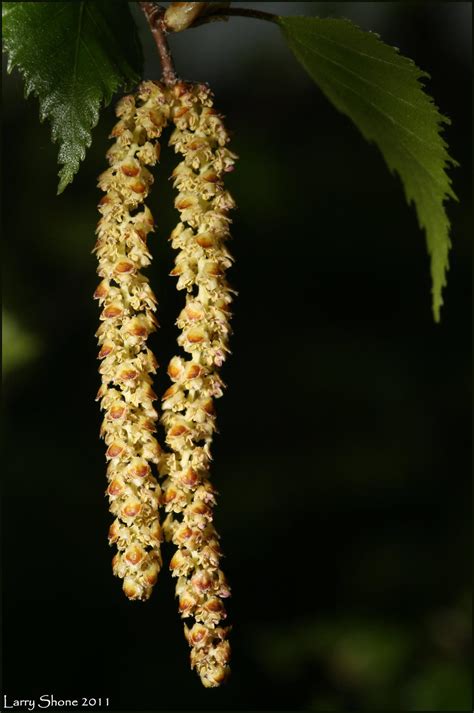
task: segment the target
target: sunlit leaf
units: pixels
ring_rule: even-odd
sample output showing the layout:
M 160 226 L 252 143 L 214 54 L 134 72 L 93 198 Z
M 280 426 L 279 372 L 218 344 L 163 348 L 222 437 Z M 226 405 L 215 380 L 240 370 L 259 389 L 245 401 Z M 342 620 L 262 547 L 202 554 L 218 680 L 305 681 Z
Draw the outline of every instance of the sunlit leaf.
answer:
M 402 181 L 407 201 L 414 202 L 420 226 L 425 230 L 431 267 L 434 320 L 439 321 L 448 264 L 450 222 L 443 206 L 447 198 L 456 198 L 445 170 L 449 165 L 458 165 L 449 155 L 446 143 L 441 135 L 443 125 L 451 122 L 440 114 L 429 95 L 424 91 L 421 79 L 429 76 L 396 49 L 383 43 L 376 34 L 363 31 L 346 19 L 303 17 L 280 17 L 279 22 L 288 43 L 294 54 L 335 107 L 350 117 L 367 140 L 375 142 L 381 151 L 390 170 L 398 173 Z

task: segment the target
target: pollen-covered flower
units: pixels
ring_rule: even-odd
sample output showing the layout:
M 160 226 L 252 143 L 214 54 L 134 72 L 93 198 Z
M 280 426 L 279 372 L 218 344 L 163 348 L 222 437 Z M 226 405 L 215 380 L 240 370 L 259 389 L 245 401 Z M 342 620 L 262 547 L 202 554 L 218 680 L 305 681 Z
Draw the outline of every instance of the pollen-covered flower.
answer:
M 225 246 L 229 233 L 229 210 L 234 207 L 234 201 L 223 185 L 223 174 L 232 170 L 236 156 L 226 148 L 229 138 L 221 118 L 212 107 L 212 94 L 206 86 L 178 82 L 173 89 L 175 98 L 171 115 L 176 127 L 169 142 L 183 158 L 172 174 L 178 193 L 175 202 L 181 219 L 171 236 L 172 246 L 179 250 L 172 274 L 178 278 L 177 288 L 187 290 L 186 303 L 176 323 L 182 331 L 177 341 L 187 356 L 175 356 L 167 369 L 173 383 L 164 395 L 162 421 L 166 430 L 166 440 L 172 451 L 166 466 L 168 477 L 163 485 L 162 503 L 169 514 L 165 522 L 165 534 L 178 547 L 169 565 L 178 582 L 176 588 L 181 616 L 194 618 L 194 623 L 184 629 L 191 648 L 191 663 L 197 670 L 204 685 L 210 687 L 218 686 L 228 676 L 230 652 L 227 636 L 229 628 L 221 625 L 226 616 L 223 600 L 231 594 L 219 564 L 221 555 L 218 536 L 212 521 L 216 493 L 209 480 L 210 448 L 215 428 L 214 399 L 221 396 L 224 386 L 218 372 L 229 351 L 228 345 L 231 292 L 224 274 L 233 261 Z
M 159 156 L 159 137 L 170 116 L 169 91 L 159 83 L 143 82 L 135 96 L 126 96 L 119 101 L 116 111 L 119 120 L 112 131 L 115 142 L 107 154 L 110 166 L 99 178 L 99 186 L 105 193 L 98 206 L 102 215 L 97 228 L 98 239 L 95 248 L 99 263 L 98 273 L 102 279 L 94 295 L 102 307 L 101 324 L 97 332 L 102 383 L 98 395 L 105 416 L 101 430 L 106 446 L 108 490 L 111 511 L 116 517 L 109 531 L 109 541 L 118 547 L 113 562 L 114 573 L 123 579 L 123 588 L 129 599 L 148 599 L 162 564 L 160 549 L 162 534 L 158 514 L 160 489 L 150 464 L 159 464 L 162 458 L 160 446 L 153 435 L 158 414 L 154 407 L 156 396 L 150 383 L 158 365 L 147 344 L 147 337 L 157 326 L 154 315 L 156 299 L 141 269 L 150 263 L 151 256 L 147 248 L 147 235 L 153 228 L 153 217 L 144 202 L 154 178 L 146 166 L 154 166 Z

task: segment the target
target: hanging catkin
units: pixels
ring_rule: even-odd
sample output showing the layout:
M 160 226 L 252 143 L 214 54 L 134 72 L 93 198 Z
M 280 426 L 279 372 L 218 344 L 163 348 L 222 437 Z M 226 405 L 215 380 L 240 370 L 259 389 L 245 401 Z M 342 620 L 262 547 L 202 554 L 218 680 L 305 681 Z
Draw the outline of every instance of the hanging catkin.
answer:
M 221 556 L 219 538 L 212 522 L 216 493 L 209 480 L 210 448 L 215 427 L 214 400 L 222 395 L 224 386 L 218 372 L 229 350 L 228 345 L 231 292 L 224 275 L 232 260 L 224 245 L 229 233 L 229 211 L 235 204 L 223 185 L 223 174 L 232 170 L 236 156 L 225 147 L 229 139 L 221 117 L 212 108 L 212 94 L 206 86 L 176 82 L 171 88 L 157 82 L 143 82 L 135 96 L 124 97 L 117 106 L 118 121 L 111 134 L 117 140 L 108 153 L 110 168 L 100 176 L 99 185 L 106 194 L 101 201 L 96 250 L 99 262 L 98 274 L 103 278 L 94 295 L 102 304 L 101 325 L 97 333 L 100 349 L 102 385 L 98 395 L 105 414 L 101 432 L 107 447 L 110 510 L 117 516 L 110 529 L 109 540 L 118 546 L 113 565 L 115 574 L 123 578 L 125 592 L 130 599 L 148 599 L 162 563 L 160 551 L 161 533 L 158 510 L 161 503 L 167 513 L 164 532 L 177 548 L 169 565 L 177 580 L 180 614 L 195 621 L 184 630 L 191 649 L 191 662 L 206 687 L 220 686 L 229 672 L 230 647 L 227 638 L 229 627 L 221 626 L 226 616 L 223 600 L 231 594 L 219 565 Z M 153 404 L 156 398 L 151 385 L 157 364 L 147 345 L 147 337 L 155 328 L 156 301 L 147 279 L 140 272 L 152 259 L 146 247 L 146 236 L 153 228 L 153 218 L 144 203 L 153 179 L 146 166 L 154 166 L 159 155 L 158 137 L 169 120 L 176 126 L 169 142 L 183 158 L 173 173 L 174 185 L 179 191 L 175 204 L 182 218 L 170 237 L 173 247 L 179 250 L 172 275 L 179 277 L 177 287 L 187 291 L 186 304 L 176 322 L 182 331 L 178 342 L 187 356 L 175 356 L 167 368 L 173 383 L 163 396 L 163 423 L 170 452 L 164 454 L 153 435 L 158 415 Z M 150 469 L 153 462 L 165 478 L 162 491 Z
M 171 116 L 176 126 L 169 142 L 183 158 L 173 173 L 174 184 L 179 192 L 174 204 L 180 213 L 180 221 L 171 236 L 172 246 L 179 250 L 172 275 L 178 277 L 177 288 L 187 290 L 186 304 L 177 321 L 181 333 L 177 341 L 189 358 L 177 356 L 170 361 L 168 372 L 174 384 L 164 394 L 162 421 L 166 430 L 166 441 L 173 451 L 167 460 L 168 477 L 163 486 L 162 503 L 169 514 L 165 522 L 165 534 L 177 548 L 169 566 L 177 580 L 176 590 L 182 617 L 195 619 L 191 627 L 185 626 L 186 637 L 191 647 L 191 666 L 196 668 L 204 685 L 208 687 L 218 686 L 228 676 L 230 651 L 227 639 L 228 629 L 220 625 L 226 616 L 223 600 L 231 594 L 219 564 L 221 556 L 218 537 L 212 521 L 216 493 L 209 480 L 210 448 L 215 427 L 214 399 L 222 395 L 223 385 L 218 371 L 228 352 L 230 290 L 225 278 L 225 271 L 232 263 L 224 244 L 230 232 L 228 212 L 234 205 L 233 199 L 223 186 L 222 174 L 232 170 L 236 156 L 225 147 L 229 138 L 221 118 L 212 107 L 212 94 L 206 86 L 178 82 L 173 89 L 175 100 Z
M 147 344 L 147 338 L 157 325 L 154 315 L 156 299 L 141 269 L 149 264 L 151 257 L 146 244 L 147 235 L 154 228 L 152 215 L 144 203 L 153 179 L 146 166 L 154 166 L 159 156 L 158 138 L 170 115 L 169 91 L 157 82 L 143 82 L 135 96 L 126 96 L 118 103 L 116 111 L 119 120 L 112 132 L 115 142 L 107 154 L 110 166 L 99 178 L 99 187 L 106 193 L 98 205 L 102 215 L 97 228 L 98 239 L 95 249 L 99 261 L 98 274 L 103 278 L 94 295 L 103 307 L 100 318 L 102 322 L 97 333 L 100 349 L 102 384 L 98 394 L 105 416 L 100 432 L 106 443 L 108 494 L 111 512 L 117 516 L 109 531 L 109 541 L 116 544 L 118 551 L 113 560 L 113 572 L 123 579 L 123 589 L 130 599 L 148 599 L 161 567 L 160 543 L 162 536 L 158 512 L 160 488 L 151 470 L 150 463 L 159 464 L 162 457 L 160 446 L 153 435 L 158 415 L 153 405 L 156 396 L 150 383 L 158 365 Z

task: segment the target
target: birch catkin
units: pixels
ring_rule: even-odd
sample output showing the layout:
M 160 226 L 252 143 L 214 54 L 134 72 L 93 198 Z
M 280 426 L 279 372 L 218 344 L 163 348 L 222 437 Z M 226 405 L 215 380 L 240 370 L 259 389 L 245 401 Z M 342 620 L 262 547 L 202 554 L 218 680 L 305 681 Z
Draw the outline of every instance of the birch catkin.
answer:
M 169 142 L 183 158 L 173 173 L 174 184 L 179 192 L 175 202 L 181 219 L 171 237 L 173 247 L 179 250 L 172 275 L 178 277 L 177 288 L 187 290 L 186 304 L 177 321 L 181 334 L 177 342 L 190 357 L 173 357 L 167 371 L 174 383 L 164 395 L 162 421 L 166 430 L 166 440 L 172 451 L 167 463 L 168 477 L 163 486 L 162 503 L 169 514 L 165 522 L 165 534 L 178 547 L 169 565 L 177 579 L 176 589 L 181 616 L 194 618 L 193 626 L 184 629 L 191 648 L 191 662 L 206 687 L 218 686 L 228 676 L 230 649 L 227 639 L 228 629 L 220 625 L 226 616 L 223 600 L 231 594 L 219 564 L 221 556 L 218 537 L 212 521 L 216 493 L 209 480 L 210 448 L 215 427 L 214 399 L 222 395 L 223 385 L 218 371 L 228 352 L 230 290 L 225 278 L 225 271 L 231 264 L 231 257 L 224 244 L 229 233 L 228 211 L 235 206 L 233 200 L 223 186 L 222 174 L 232 170 L 236 156 L 227 149 L 228 136 L 221 118 L 212 107 L 212 94 L 206 86 L 179 83 L 174 88 L 175 101 L 171 115 L 176 127 Z
M 236 156 L 226 148 L 229 138 L 221 118 L 212 107 L 212 94 L 205 85 L 176 82 L 169 88 L 158 82 L 143 82 L 136 95 L 124 97 L 117 106 L 118 122 L 111 133 L 116 142 L 108 152 L 110 168 L 99 177 L 99 186 L 106 194 L 101 201 L 96 250 L 102 281 L 94 294 L 102 306 L 101 325 L 97 333 L 100 349 L 102 383 L 98 396 L 105 414 L 101 432 L 107 447 L 110 510 L 117 516 L 110 529 L 109 541 L 118 547 L 112 564 L 115 574 L 123 578 L 123 589 L 130 599 L 148 599 L 161 567 L 159 506 L 167 512 L 164 533 L 177 547 L 169 566 L 176 577 L 181 617 L 194 619 L 184 630 L 191 649 L 191 662 L 206 687 L 219 686 L 228 675 L 230 654 L 224 600 L 231 592 L 219 565 L 221 556 L 219 538 L 212 521 L 216 493 L 209 479 L 210 449 L 215 427 L 214 399 L 222 396 L 224 385 L 218 372 L 228 352 L 231 293 L 224 274 L 233 261 L 225 246 L 229 233 L 229 211 L 235 204 L 223 185 L 223 174 L 232 170 Z M 178 278 L 177 288 L 187 290 L 186 303 L 176 322 L 182 331 L 177 342 L 187 356 L 174 356 L 167 370 L 174 384 L 164 393 L 162 423 L 170 450 L 164 454 L 154 436 L 158 416 L 151 381 L 157 365 L 146 338 L 155 328 L 156 299 L 141 269 L 151 262 L 145 239 L 154 226 L 151 214 L 144 202 L 154 178 L 146 167 L 154 165 L 159 157 L 159 138 L 168 121 L 176 125 L 169 142 L 183 158 L 172 174 L 178 193 L 175 203 L 181 218 L 170 239 L 178 252 L 172 274 Z M 150 468 L 154 463 L 165 480 L 161 489 Z
M 119 119 L 111 134 L 115 141 L 107 156 L 111 167 L 99 177 L 99 187 L 106 193 L 98 205 L 102 215 L 97 228 L 98 238 L 95 250 L 99 261 L 98 274 L 103 278 L 94 295 L 103 307 L 100 318 L 102 322 L 97 333 L 100 349 L 102 383 L 98 396 L 105 414 L 101 434 L 107 444 L 109 509 L 116 517 L 109 531 L 109 541 L 116 544 L 118 551 L 113 560 L 113 572 L 123 579 L 123 589 L 130 599 L 148 599 L 162 563 L 160 551 L 161 531 L 158 513 L 160 488 L 151 471 L 151 463 L 159 465 L 162 456 L 160 447 L 153 435 L 158 414 L 153 405 L 156 396 L 150 383 L 157 366 L 154 356 L 147 345 L 147 337 L 156 327 L 155 317 L 156 299 L 141 269 L 149 264 L 151 257 L 146 244 L 147 235 L 153 228 L 153 217 L 144 203 L 153 179 L 146 166 L 154 166 L 159 154 L 158 138 L 167 122 L 170 112 L 168 91 L 158 83 L 143 82 L 136 96 L 126 96 L 118 103 L 116 112 Z

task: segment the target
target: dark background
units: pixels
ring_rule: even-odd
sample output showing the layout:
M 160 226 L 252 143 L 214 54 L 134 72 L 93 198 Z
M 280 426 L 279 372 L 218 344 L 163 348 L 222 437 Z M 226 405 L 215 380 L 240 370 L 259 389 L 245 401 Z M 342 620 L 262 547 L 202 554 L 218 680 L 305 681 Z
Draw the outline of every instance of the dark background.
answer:
M 233 674 L 226 687 L 205 691 L 188 667 L 188 654 L 166 566 L 150 602 L 127 602 L 110 568 L 104 450 L 98 434 L 101 417 L 94 399 L 99 383 L 94 335 L 99 311 L 91 296 L 97 282 L 92 251 L 97 213 L 96 175 L 104 169 L 113 109 L 104 110 L 80 174 L 61 197 L 56 197 L 56 148 L 50 144 L 48 124 L 39 125 L 37 100 L 24 101 L 18 73 L 4 78 L 3 190 L 4 202 L 4 691 L 10 698 L 110 697 L 110 710 L 277 710 L 353 711 L 471 710 L 469 652 L 470 273 L 471 201 L 470 2 L 309 3 L 247 3 L 279 13 L 345 16 L 380 34 L 433 76 L 427 88 L 453 123 L 445 132 L 453 155 L 462 165 L 451 173 L 460 202 L 448 204 L 454 244 L 441 326 L 431 321 L 429 263 L 413 208 L 406 206 L 399 179 L 388 172 L 376 147 L 367 145 L 349 120 L 335 111 L 297 64 L 274 27 L 245 18 L 204 26 L 171 38 L 177 69 L 185 79 L 208 80 L 234 134 L 232 147 L 241 158 L 227 184 L 237 200 L 231 249 L 237 261 L 229 276 L 239 295 L 235 303 L 233 354 L 223 370 L 228 389 L 218 406 L 220 435 L 215 440 L 213 477 L 220 494 L 215 520 L 227 555 L 223 564 L 233 588 L 229 619 L 233 625 Z M 162 367 L 176 350 L 174 321 L 183 299 L 167 276 L 174 258 L 166 239 L 177 219 L 168 179 L 175 157 L 164 150 L 150 204 L 159 227 L 150 242 L 156 259 L 148 273 L 158 296 L 161 329 L 151 343 Z M 159 77 L 152 41 L 137 13 L 146 50 L 146 77 Z M 163 367 L 158 377 L 158 394 L 168 382 Z

